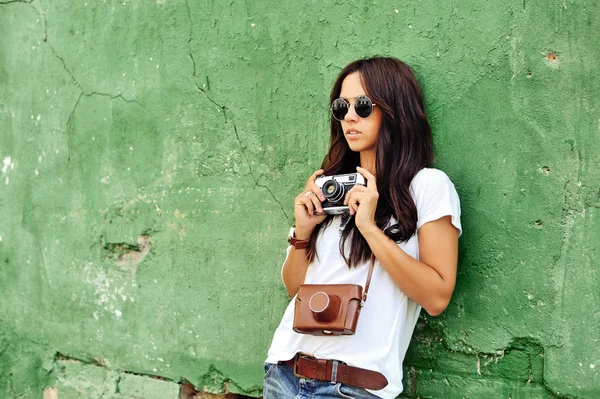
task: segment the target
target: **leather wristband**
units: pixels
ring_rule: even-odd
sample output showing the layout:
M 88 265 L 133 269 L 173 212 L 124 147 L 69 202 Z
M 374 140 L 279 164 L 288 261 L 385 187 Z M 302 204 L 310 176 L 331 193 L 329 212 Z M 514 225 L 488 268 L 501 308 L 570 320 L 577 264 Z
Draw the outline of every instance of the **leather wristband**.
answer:
M 293 228 L 292 228 L 289 235 L 288 240 L 289 243 L 297 249 L 306 249 L 308 245 L 309 240 L 304 240 L 298 239 L 295 237 L 295 233 Z

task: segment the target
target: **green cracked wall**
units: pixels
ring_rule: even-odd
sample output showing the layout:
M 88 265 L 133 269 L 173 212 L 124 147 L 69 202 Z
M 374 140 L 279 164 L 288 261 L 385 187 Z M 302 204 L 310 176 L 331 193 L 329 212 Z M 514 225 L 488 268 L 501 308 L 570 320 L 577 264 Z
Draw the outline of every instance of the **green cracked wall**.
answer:
M 406 360 L 406 396 L 440 398 L 600 398 L 600 279 L 597 271 L 600 243 L 599 100 L 600 3 L 594 0 L 308 1 L 131 1 L 1 0 L 0 11 L 0 398 L 60 397 L 157 398 L 178 397 L 180 382 L 189 381 L 201 390 L 259 396 L 262 388 L 262 361 L 287 300 L 280 278 L 287 229 L 292 221 L 292 200 L 307 176 L 318 167 L 327 147 L 328 91 L 340 68 L 355 58 L 377 54 L 395 55 L 414 67 L 423 86 L 436 143 L 437 165 L 451 176 L 461 196 L 464 226 L 457 289 L 448 310 L 439 318 L 421 318 Z

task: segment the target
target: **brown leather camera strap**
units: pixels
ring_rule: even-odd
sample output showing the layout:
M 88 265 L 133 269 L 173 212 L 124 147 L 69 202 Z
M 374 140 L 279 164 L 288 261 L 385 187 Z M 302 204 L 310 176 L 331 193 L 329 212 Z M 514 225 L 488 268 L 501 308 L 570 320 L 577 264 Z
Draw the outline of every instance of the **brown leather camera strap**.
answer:
M 375 257 L 372 253 L 371 260 L 369 270 L 363 294 L 361 306 L 363 306 L 365 301 L 366 301 L 369 288 L 373 271 L 374 267 L 375 259 Z

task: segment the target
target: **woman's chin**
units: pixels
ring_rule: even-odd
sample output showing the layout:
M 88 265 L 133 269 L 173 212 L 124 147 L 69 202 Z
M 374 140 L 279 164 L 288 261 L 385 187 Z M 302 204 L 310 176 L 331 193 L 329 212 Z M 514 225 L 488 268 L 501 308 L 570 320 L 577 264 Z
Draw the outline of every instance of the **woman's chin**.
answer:
M 358 143 L 350 141 L 347 141 L 349 148 L 354 152 L 360 152 L 364 149 L 363 146 Z

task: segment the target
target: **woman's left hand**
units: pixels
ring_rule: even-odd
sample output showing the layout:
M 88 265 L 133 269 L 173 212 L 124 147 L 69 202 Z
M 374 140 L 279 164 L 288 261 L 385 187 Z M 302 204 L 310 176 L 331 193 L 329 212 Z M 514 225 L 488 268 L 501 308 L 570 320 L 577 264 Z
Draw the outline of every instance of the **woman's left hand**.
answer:
M 365 169 L 357 166 L 357 171 L 365 177 L 367 181 L 367 186 L 355 185 L 346 195 L 344 202 L 344 204 L 348 206 L 350 215 L 355 215 L 355 223 L 358 229 L 362 231 L 376 226 L 375 219 L 375 213 L 379 195 L 376 184 L 375 177 Z

